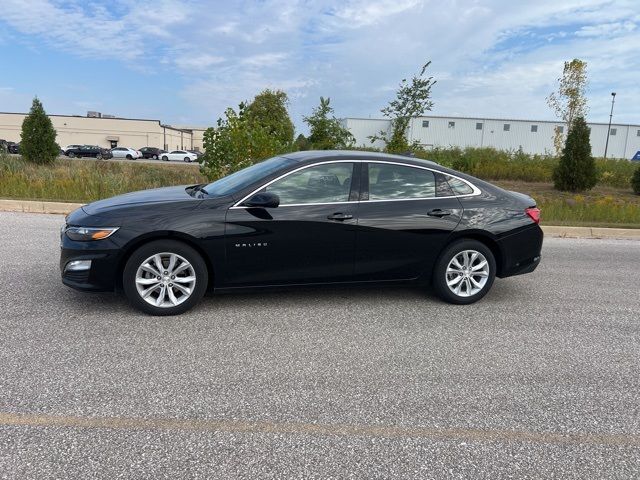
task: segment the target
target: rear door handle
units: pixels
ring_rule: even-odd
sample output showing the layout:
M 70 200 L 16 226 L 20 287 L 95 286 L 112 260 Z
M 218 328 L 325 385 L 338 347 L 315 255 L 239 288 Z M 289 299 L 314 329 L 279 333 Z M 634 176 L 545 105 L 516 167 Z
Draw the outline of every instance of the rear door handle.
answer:
M 339 212 L 335 213 L 327 216 L 327 219 L 331 220 L 335 220 L 342 221 L 353 218 L 353 215 Z
M 437 209 L 433 209 L 429 211 L 428 210 L 427 215 L 434 217 L 443 218 L 441 217 L 447 216 L 452 214 L 452 212 L 448 210 Z

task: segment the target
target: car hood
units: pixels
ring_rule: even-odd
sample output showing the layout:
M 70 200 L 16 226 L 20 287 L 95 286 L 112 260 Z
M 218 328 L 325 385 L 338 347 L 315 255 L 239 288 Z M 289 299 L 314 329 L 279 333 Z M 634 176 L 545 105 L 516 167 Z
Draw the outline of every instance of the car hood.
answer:
M 93 202 L 81 208 L 89 215 L 98 215 L 125 206 L 136 206 L 144 204 L 154 204 L 179 201 L 190 201 L 198 202 L 202 199 L 194 198 L 185 191 L 188 186 L 167 187 L 133 192 Z

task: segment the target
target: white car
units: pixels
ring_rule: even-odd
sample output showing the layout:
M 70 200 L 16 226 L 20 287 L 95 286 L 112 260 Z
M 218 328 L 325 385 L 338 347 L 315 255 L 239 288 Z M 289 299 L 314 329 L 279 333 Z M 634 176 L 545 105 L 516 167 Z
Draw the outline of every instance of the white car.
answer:
M 164 161 L 175 160 L 181 160 L 185 162 L 190 162 L 197 161 L 198 158 L 197 155 L 184 150 L 177 150 L 167 153 L 163 153 L 160 159 Z
M 113 153 L 113 158 L 117 158 L 136 159 L 143 157 L 142 156 L 141 152 L 131 148 L 125 147 L 116 147 L 111 149 L 112 155 Z

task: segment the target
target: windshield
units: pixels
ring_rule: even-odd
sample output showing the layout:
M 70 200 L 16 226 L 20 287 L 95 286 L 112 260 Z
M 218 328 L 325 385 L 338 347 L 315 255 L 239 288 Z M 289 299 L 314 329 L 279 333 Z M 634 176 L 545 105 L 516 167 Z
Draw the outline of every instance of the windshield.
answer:
M 264 177 L 269 175 L 286 166 L 296 163 L 297 161 L 283 157 L 274 157 L 238 171 L 205 186 L 204 189 L 209 196 L 222 196 L 232 194 L 239 191 Z

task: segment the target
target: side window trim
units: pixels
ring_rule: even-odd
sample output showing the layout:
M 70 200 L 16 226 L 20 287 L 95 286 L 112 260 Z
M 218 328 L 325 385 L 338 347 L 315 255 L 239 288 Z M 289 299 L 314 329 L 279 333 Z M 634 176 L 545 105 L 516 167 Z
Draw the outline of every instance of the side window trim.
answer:
M 322 161 L 302 166 L 293 170 L 287 172 L 263 184 L 241 199 L 231 206 L 230 209 L 246 209 L 247 207 L 241 204 L 252 196 L 273 183 L 299 171 L 321 165 L 337 163 L 354 163 L 354 173 L 352 177 L 351 193 L 348 201 L 340 202 L 307 203 L 301 204 L 285 204 L 278 207 L 314 205 L 349 204 L 363 202 L 385 202 L 444 199 L 451 198 L 461 198 L 475 196 L 482 194 L 481 190 L 469 181 L 455 175 L 426 167 L 407 163 L 378 160 L 343 159 L 345 160 L 332 160 Z M 370 163 L 376 163 L 398 165 L 431 171 L 435 175 L 439 174 L 460 180 L 471 187 L 473 192 L 469 194 L 459 195 L 454 194 L 453 196 L 398 199 L 376 200 L 368 200 L 369 189 L 368 168 Z M 355 188 L 354 181 L 357 172 L 358 164 L 360 164 L 360 183 L 359 188 Z M 359 200 L 352 200 L 354 191 L 359 191 Z

